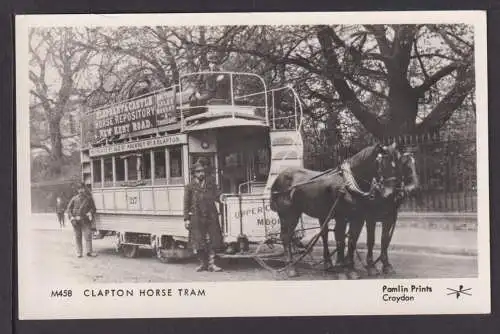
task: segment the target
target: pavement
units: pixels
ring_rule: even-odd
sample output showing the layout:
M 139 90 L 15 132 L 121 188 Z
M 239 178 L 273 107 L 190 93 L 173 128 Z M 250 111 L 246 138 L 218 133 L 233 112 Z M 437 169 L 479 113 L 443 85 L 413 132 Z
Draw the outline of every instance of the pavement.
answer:
M 393 237 L 390 248 L 391 251 L 400 251 L 420 253 L 441 254 L 472 256 L 477 256 L 477 233 L 475 229 L 467 228 L 462 228 L 464 224 L 468 226 L 472 224 L 471 216 L 464 216 L 460 219 L 451 220 L 447 218 L 443 219 L 438 215 L 432 216 L 435 224 L 421 224 L 416 219 L 422 220 L 422 216 L 411 220 L 411 215 L 403 215 L 402 223 L 397 225 Z M 60 230 L 59 226 L 57 222 L 55 214 L 34 214 L 29 222 L 31 228 L 39 230 Z M 359 239 L 358 249 L 366 249 L 366 229 L 363 229 Z M 381 227 L 377 224 L 375 244 L 375 250 L 379 249 L 381 236 Z M 307 230 L 306 236 L 303 241 L 306 242 L 314 236 L 318 231 L 317 229 Z M 318 223 L 315 220 L 305 219 L 304 227 L 316 227 Z M 71 229 L 69 222 L 66 222 L 66 229 Z

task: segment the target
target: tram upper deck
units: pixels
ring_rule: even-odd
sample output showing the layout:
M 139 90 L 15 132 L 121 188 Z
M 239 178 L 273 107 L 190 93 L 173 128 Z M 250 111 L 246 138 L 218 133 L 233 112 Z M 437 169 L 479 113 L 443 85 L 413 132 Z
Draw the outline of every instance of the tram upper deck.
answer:
M 254 73 L 220 72 L 198 72 L 185 75 L 180 78 L 180 83 L 164 89 L 154 91 L 122 101 L 97 108 L 86 113 L 82 123 L 82 148 L 88 148 L 148 137 L 174 133 L 184 133 L 196 130 L 205 130 L 218 127 L 251 126 L 264 126 L 271 130 L 299 130 L 302 117 L 302 110 L 298 96 L 293 88 L 287 87 L 268 89 L 263 79 Z M 203 126 L 206 121 L 215 121 Z
M 262 77 L 253 74 L 230 72 L 199 72 L 182 76 L 179 84 L 166 89 L 155 91 L 113 104 L 92 110 L 82 122 L 82 175 L 84 182 L 91 186 L 98 212 L 116 214 L 159 215 L 178 216 L 182 214 L 182 198 L 184 187 L 190 180 L 190 166 L 201 156 L 210 162 L 211 171 L 222 191 L 230 196 L 241 194 L 262 194 L 268 188 L 276 174 L 285 166 L 302 166 L 302 143 L 299 130 L 302 116 L 300 100 L 291 86 L 268 90 Z

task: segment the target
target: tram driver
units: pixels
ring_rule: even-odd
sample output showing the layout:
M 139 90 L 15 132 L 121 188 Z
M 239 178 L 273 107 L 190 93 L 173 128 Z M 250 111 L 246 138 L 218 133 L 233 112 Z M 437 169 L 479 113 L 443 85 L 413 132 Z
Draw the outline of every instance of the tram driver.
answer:
M 215 202 L 219 202 L 220 193 L 215 182 L 212 177 L 207 177 L 207 171 L 208 163 L 206 159 L 200 158 L 195 163 L 192 168 L 194 176 L 190 184 L 186 185 L 184 197 L 184 219 L 186 228 L 189 232 L 189 242 L 198 257 L 200 264 L 195 271 L 205 271 L 218 272 L 224 270 L 215 264 L 215 260 L 216 252 L 222 251 L 224 246 L 222 232 L 219 222 L 218 213 Z

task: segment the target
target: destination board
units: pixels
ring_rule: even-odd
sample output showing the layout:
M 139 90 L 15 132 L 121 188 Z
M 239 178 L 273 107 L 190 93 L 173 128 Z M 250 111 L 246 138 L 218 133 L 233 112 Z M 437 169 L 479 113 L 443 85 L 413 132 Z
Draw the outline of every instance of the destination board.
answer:
M 179 134 L 175 135 L 171 135 L 163 137 L 154 138 L 143 140 L 125 143 L 115 144 L 101 147 L 91 148 L 89 151 L 89 155 L 92 157 L 123 152 L 141 150 L 157 147 L 166 146 L 185 144 L 187 143 L 187 135 L 183 134 Z

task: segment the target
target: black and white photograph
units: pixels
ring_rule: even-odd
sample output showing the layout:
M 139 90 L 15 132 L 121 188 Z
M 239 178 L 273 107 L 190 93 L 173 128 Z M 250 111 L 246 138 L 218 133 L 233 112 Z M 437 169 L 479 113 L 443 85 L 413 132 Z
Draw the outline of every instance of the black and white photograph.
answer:
M 271 13 L 78 15 L 25 15 L 16 17 L 16 79 L 19 311 L 20 319 L 211 317 L 291 315 L 420 314 L 490 313 L 488 137 L 486 50 L 486 15 L 481 12 L 449 12 Z M 227 300 L 245 301 L 240 306 Z

